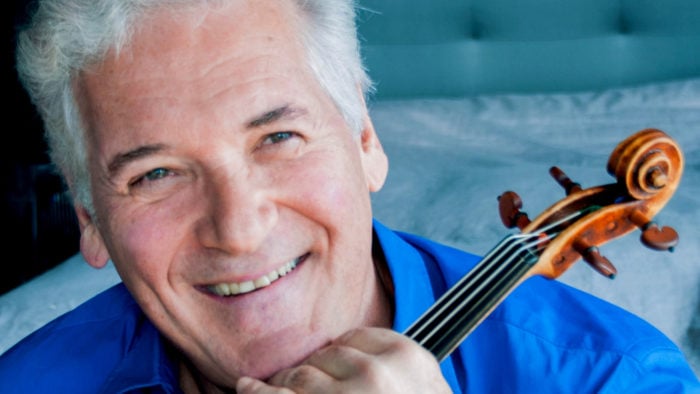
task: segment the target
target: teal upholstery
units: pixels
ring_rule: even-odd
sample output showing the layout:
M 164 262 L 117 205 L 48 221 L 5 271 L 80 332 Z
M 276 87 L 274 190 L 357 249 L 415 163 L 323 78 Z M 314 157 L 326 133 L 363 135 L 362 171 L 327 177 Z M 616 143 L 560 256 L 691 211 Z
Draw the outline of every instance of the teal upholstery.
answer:
M 361 0 L 358 21 L 365 62 L 371 77 L 377 84 L 377 97 L 464 96 L 495 93 L 564 92 L 600 89 L 691 77 L 700 75 L 700 1 L 696 0 Z

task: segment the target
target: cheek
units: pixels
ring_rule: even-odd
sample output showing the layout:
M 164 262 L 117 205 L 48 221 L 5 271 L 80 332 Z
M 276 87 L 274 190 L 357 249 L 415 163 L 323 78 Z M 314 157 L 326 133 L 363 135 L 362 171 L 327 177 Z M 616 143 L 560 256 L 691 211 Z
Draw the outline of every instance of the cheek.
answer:
M 175 229 L 171 228 L 170 232 L 164 230 L 164 226 L 153 226 L 152 223 L 163 223 L 146 215 L 143 220 L 132 221 L 127 228 L 121 230 L 125 234 L 123 242 L 125 249 L 130 251 L 134 255 L 133 257 L 154 255 L 160 252 L 160 249 L 166 249 L 170 245 L 169 234 L 176 233 Z
M 178 234 L 186 234 L 182 227 L 186 225 L 186 221 L 182 216 L 181 212 L 189 212 L 192 207 L 188 210 L 179 209 L 175 206 L 160 206 L 156 207 L 140 207 L 136 209 L 128 209 L 124 207 L 113 207 L 111 212 L 113 219 L 109 221 L 110 254 L 117 265 L 126 268 L 125 274 L 132 276 L 137 272 L 144 277 L 153 276 L 156 272 L 169 269 L 169 264 L 163 263 L 171 261 L 172 256 L 177 250 L 182 241 L 178 238 Z
M 368 209 L 369 194 L 356 167 L 351 165 L 348 160 L 332 160 L 321 154 L 307 159 L 289 168 L 291 176 L 287 177 L 289 195 L 296 203 L 297 208 L 311 216 L 328 220 L 336 220 L 349 214 L 358 215 L 364 210 Z

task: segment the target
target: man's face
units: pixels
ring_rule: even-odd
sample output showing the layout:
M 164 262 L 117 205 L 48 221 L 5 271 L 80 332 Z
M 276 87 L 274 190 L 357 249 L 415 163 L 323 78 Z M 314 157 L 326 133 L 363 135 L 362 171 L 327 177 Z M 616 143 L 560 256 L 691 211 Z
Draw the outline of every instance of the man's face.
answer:
M 263 377 L 298 361 L 334 337 L 357 325 L 387 324 L 386 302 L 376 279 L 371 253 L 371 212 L 368 192 L 380 188 L 386 174 L 386 159 L 368 120 L 362 136 L 354 136 L 310 72 L 296 32 L 292 8 L 287 2 L 259 1 L 192 13 L 188 16 L 154 12 L 124 51 L 83 73 L 76 84 L 88 127 L 89 165 L 93 180 L 95 218 L 78 209 L 83 233 L 81 245 L 88 261 L 98 267 L 110 256 L 124 281 L 148 316 L 209 378 L 229 385 L 241 374 Z M 229 291 L 245 294 L 226 296 Z

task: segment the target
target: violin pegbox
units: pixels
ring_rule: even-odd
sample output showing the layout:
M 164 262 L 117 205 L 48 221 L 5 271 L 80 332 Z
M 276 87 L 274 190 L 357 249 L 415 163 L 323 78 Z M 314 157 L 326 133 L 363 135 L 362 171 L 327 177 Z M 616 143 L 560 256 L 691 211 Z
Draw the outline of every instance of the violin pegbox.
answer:
M 652 220 L 655 214 L 661 210 L 676 190 L 682 174 L 683 156 L 677 144 L 665 133 L 656 129 L 645 129 L 627 138 L 614 149 L 608 161 L 607 171 L 617 179 L 616 183 L 583 189 L 579 183 L 572 181 L 559 167 L 551 167 L 550 174 L 556 182 L 564 188 L 567 196 L 547 209 L 532 221 L 521 209 L 523 204 L 516 192 L 508 191 L 498 197 L 499 213 L 503 224 L 509 228 L 517 227 L 524 233 L 541 235 L 542 242 L 532 249 L 540 258 L 534 269 L 535 273 L 552 278 L 558 277 L 576 261 L 582 259 L 606 277 L 614 278 L 618 271 L 600 252 L 598 247 L 615 238 L 620 237 L 638 228 L 642 230 L 641 242 L 651 249 L 672 251 L 678 242 L 678 235 L 672 227 L 660 227 Z

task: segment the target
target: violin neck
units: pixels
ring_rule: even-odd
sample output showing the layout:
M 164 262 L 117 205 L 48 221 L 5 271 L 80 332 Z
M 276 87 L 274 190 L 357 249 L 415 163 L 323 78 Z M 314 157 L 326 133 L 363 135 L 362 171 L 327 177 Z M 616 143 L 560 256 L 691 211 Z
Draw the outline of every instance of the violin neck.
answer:
M 528 238 L 520 235 L 512 235 L 504 239 L 490 252 L 467 274 L 451 288 L 428 310 L 406 330 L 405 334 L 428 350 L 440 361 L 447 357 L 506 296 L 523 280 L 538 258 L 536 251 L 531 248 Z

